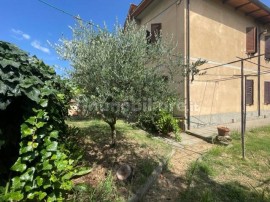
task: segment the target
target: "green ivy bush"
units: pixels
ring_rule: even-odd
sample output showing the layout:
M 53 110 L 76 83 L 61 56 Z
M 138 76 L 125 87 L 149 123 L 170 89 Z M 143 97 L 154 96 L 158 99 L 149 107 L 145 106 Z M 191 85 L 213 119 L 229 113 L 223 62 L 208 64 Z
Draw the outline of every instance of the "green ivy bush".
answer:
M 60 143 L 61 137 L 66 131 L 65 118 L 67 111 L 66 107 L 70 96 L 65 86 L 57 76 L 52 68 L 46 65 L 35 57 L 31 57 L 26 53 L 10 43 L 0 41 L 0 201 L 59 201 L 64 200 L 67 194 L 72 188 L 72 183 L 71 178 L 89 171 L 75 168 L 75 163 L 65 145 Z
M 155 111 L 146 112 L 139 116 L 139 125 L 144 129 L 151 132 L 155 133 L 159 133 L 167 135 L 168 134 L 172 132 L 177 133 L 180 131 L 179 122 L 179 120 L 173 117 L 169 112 L 162 110 L 153 110 Z

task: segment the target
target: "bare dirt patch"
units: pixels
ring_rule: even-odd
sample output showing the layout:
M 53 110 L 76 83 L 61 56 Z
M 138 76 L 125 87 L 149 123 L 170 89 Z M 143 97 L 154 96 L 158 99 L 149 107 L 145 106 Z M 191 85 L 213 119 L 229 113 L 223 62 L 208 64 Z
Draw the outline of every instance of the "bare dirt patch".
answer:
M 163 173 L 159 176 L 157 183 L 153 185 L 153 186 L 149 191 L 147 195 L 145 196 L 143 201 L 148 202 L 161 201 L 159 202 L 166 201 L 175 201 L 179 198 L 179 194 L 184 191 L 187 187 L 186 177 L 186 173 L 191 162 L 192 162 L 199 158 L 201 154 L 205 152 L 212 147 L 212 145 L 203 141 L 199 141 L 199 142 L 193 145 L 187 146 L 183 149 L 178 149 L 170 161 L 167 169 L 165 169 Z
M 172 148 L 168 145 L 159 140 L 153 139 L 151 135 L 137 128 L 135 128 L 123 122 L 119 122 L 117 125 L 117 145 L 113 148 L 108 144 L 110 141 L 110 133 L 109 128 L 106 124 L 99 121 L 91 122 L 84 122 L 86 123 L 78 122 L 72 122 L 68 124 L 79 127 L 83 133 L 81 147 L 83 147 L 85 151 L 84 159 L 92 169 L 90 173 L 74 180 L 74 184 L 80 184 L 82 183 L 87 184 L 94 188 L 98 187 L 103 182 L 110 176 L 113 178 L 113 185 L 116 190 L 116 195 L 123 200 L 127 199 L 144 183 L 161 160 L 162 159 L 171 152 Z M 117 169 L 123 164 L 127 164 L 131 166 L 133 170 L 133 176 L 131 180 L 126 182 L 119 181 L 116 176 Z

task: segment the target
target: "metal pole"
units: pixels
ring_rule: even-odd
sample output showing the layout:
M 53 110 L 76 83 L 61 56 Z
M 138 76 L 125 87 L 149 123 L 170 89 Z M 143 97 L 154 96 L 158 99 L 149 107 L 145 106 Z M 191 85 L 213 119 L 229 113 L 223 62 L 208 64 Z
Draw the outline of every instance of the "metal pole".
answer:
M 257 102 L 258 110 L 258 116 L 262 115 L 261 114 L 261 110 L 260 107 L 261 109 L 260 102 L 261 102 L 260 99 L 260 72 L 261 62 L 261 58 L 260 54 L 261 55 L 260 41 L 261 35 L 264 33 L 260 33 L 260 29 L 258 30 L 259 34 L 257 34 L 258 37 L 257 40 L 258 58 L 258 76 L 257 74 L 258 80 L 257 89 L 258 91 L 257 96 L 258 96 L 257 100 L 258 104 Z
M 247 115 L 246 110 L 246 96 L 247 98 L 246 94 L 246 90 L 244 90 L 245 94 L 244 92 L 244 135 L 246 131 L 246 113 Z M 245 77 L 244 84 L 244 89 L 246 89 L 247 77 L 245 74 L 244 79 Z
M 186 63 L 188 67 L 189 68 L 190 63 L 190 0 L 187 0 L 186 3 L 187 4 L 186 7 L 186 27 L 187 43 L 186 48 L 187 46 L 186 53 Z M 187 75 L 186 81 L 186 85 L 187 107 L 187 127 L 189 131 L 190 129 L 190 95 L 190 71 Z
M 244 140 L 245 136 L 244 123 L 244 103 L 245 105 L 244 100 L 244 62 L 245 61 L 241 60 L 241 132 L 242 148 L 242 158 L 245 159 L 245 138 Z

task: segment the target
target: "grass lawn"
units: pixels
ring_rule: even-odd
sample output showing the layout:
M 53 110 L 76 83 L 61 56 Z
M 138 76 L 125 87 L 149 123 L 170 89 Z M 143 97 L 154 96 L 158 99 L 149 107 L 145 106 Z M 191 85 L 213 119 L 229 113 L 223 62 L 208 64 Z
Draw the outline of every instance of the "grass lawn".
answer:
M 270 201 L 270 127 L 264 127 L 247 132 L 246 137 L 246 158 L 244 161 L 241 156 L 241 138 L 239 133 L 232 133 L 233 142 L 232 146 L 227 147 L 221 146 L 216 146 L 205 155 L 204 155 L 202 159 L 192 163 L 186 175 L 188 189 L 180 196 L 179 201 L 198 201 L 211 202 L 217 201 L 240 202 L 249 201 L 259 202 Z
M 74 197 L 73 201 L 126 201 L 146 180 L 153 170 L 158 164 L 160 160 L 165 158 L 172 150 L 172 147 L 154 138 L 148 133 L 122 121 L 118 121 L 116 126 L 117 132 L 117 144 L 115 148 L 110 148 L 110 127 L 105 122 L 98 120 L 84 120 L 82 121 L 67 121 L 68 125 L 80 128 L 80 133 L 79 144 L 84 150 L 84 160 L 93 168 L 91 173 L 78 179 L 74 179 L 74 183 L 78 185 L 74 190 Z M 134 170 L 134 178 L 129 182 L 122 182 L 116 179 L 115 173 L 121 164 L 129 164 Z

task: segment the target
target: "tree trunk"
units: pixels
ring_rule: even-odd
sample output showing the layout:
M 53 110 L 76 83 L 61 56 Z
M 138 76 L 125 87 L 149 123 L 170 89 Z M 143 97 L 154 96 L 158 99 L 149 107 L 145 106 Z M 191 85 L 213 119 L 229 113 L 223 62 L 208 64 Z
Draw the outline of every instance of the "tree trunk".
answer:
M 110 126 L 111 130 L 111 138 L 112 144 L 111 142 L 111 147 L 115 147 L 116 143 L 116 128 L 115 128 L 117 117 L 112 117 L 111 119 L 107 118 L 106 117 L 103 113 L 100 112 L 97 114 L 101 115 L 102 119 Z
M 107 119 L 107 122 L 109 125 L 111 129 L 111 142 L 112 140 L 111 144 L 111 147 L 115 147 L 116 143 L 116 129 L 115 124 L 116 126 L 116 119 L 117 121 L 116 117 L 113 117 L 112 119 L 108 121 Z
M 109 123 L 111 130 L 111 139 L 112 137 L 111 141 L 112 140 L 111 146 L 114 147 L 116 144 L 116 132 L 115 123 L 111 123 L 110 125 Z

